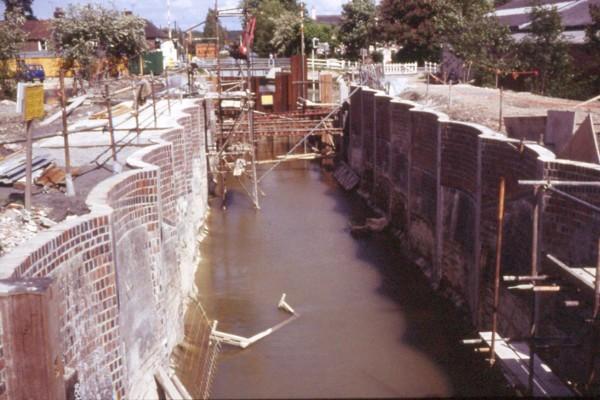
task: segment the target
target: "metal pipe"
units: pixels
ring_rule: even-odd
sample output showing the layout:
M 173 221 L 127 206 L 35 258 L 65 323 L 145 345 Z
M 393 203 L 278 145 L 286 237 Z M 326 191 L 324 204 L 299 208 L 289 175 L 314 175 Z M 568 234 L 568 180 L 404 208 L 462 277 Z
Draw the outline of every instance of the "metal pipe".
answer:
M 69 142 L 68 135 L 68 126 L 66 104 L 66 96 L 64 84 L 64 69 L 61 68 L 59 74 L 60 94 L 62 114 L 63 136 L 64 143 L 65 165 L 65 174 L 66 196 L 70 197 L 75 195 L 75 191 L 72 176 L 70 154 Z
M 598 317 L 600 313 L 600 238 L 598 241 L 598 248 L 597 261 L 595 273 L 594 294 L 594 300 L 592 318 L 591 350 L 588 372 L 588 376 L 587 385 L 588 387 L 595 381 L 596 371 L 595 365 L 598 352 L 599 331 L 598 326 Z
M 152 70 L 151 73 L 151 91 L 152 101 L 153 111 L 154 123 L 155 129 L 157 126 L 157 121 L 156 102 L 155 92 L 154 81 L 154 75 Z
M 495 346 L 497 326 L 497 318 L 499 302 L 500 280 L 501 261 L 502 243 L 504 212 L 505 190 L 505 178 L 501 176 L 499 184 L 498 204 L 497 225 L 496 251 L 495 266 L 494 291 L 494 298 L 492 320 L 491 354 L 490 359 L 492 366 L 495 362 Z
M 503 123 L 503 89 L 504 88 L 500 87 L 500 90 L 499 95 L 500 93 L 499 100 L 499 125 L 498 129 L 499 133 L 502 129 Z
M 106 108 L 107 106 L 108 123 L 110 136 L 110 140 L 113 159 L 117 163 L 117 158 L 115 145 L 114 130 L 112 116 L 111 104 L 110 97 L 110 93 L 108 84 L 105 84 Z

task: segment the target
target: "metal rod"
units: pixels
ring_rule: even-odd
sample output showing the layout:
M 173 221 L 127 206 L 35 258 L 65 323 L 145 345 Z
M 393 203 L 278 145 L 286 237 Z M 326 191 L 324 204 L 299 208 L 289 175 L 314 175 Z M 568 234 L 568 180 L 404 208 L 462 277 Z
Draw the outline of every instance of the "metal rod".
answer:
M 106 104 L 107 110 L 108 122 L 110 137 L 111 148 L 112 152 L 113 160 L 117 163 L 117 158 L 115 144 L 114 130 L 113 123 L 111 105 L 110 97 L 110 93 L 108 84 L 105 84 L 105 88 Z
M 69 135 L 68 128 L 66 102 L 67 102 L 64 84 L 64 69 L 61 68 L 59 74 L 60 94 L 62 114 L 63 136 L 64 144 L 65 166 L 65 174 L 66 196 L 70 197 L 75 195 L 75 191 L 72 177 L 69 142 L 68 135 Z
M 597 264 L 596 264 L 594 288 L 594 300 L 592 318 L 591 348 L 590 361 L 589 360 L 587 387 L 591 386 L 595 379 L 596 374 L 596 370 L 595 366 L 598 352 L 599 331 L 598 317 L 600 313 L 600 238 L 598 244 Z
M 135 82 L 131 82 L 133 83 L 133 99 L 134 103 L 135 121 L 135 128 L 136 134 L 139 138 L 140 133 L 139 118 L 139 97 L 138 95 L 139 91 L 135 84 Z
M 499 124 L 498 131 L 500 131 L 502 130 L 503 122 L 503 87 L 500 87 L 499 98 Z
M 152 103 L 153 109 L 154 125 L 155 129 L 157 126 L 157 120 L 156 101 L 155 93 L 154 80 L 154 75 L 152 70 L 151 73 L 151 89 Z
M 307 98 L 306 91 L 306 86 L 305 56 L 304 30 L 304 9 L 305 5 L 303 1 L 301 1 L 300 6 L 301 6 L 300 15 L 301 19 L 300 20 L 300 34 L 301 44 L 300 42 L 301 48 L 301 65 L 302 85 L 301 90 L 302 98 Z
M 550 186 L 581 186 L 596 187 L 600 187 L 600 181 L 571 181 L 549 180 L 518 180 L 519 185 L 537 186 L 541 185 Z
M 253 186 L 252 191 L 252 195 L 255 208 L 260 209 L 258 190 L 258 185 L 256 165 L 256 153 L 254 125 L 254 117 L 253 113 L 255 105 L 255 97 L 250 96 L 248 107 L 248 120 L 249 138 L 251 149 L 251 167 L 252 173 L 251 177 Z M 251 85 L 252 79 L 251 73 L 252 63 L 252 49 L 248 47 L 247 72 L 247 89 L 249 93 L 252 93 L 252 89 Z M 245 21 L 248 23 L 247 4 L 244 10 Z
M 165 79 L 166 93 L 168 108 L 169 115 L 171 115 L 171 105 L 170 98 L 169 81 L 168 77 L 169 77 L 168 73 L 168 69 L 165 69 Z
M 26 148 L 26 176 L 25 197 L 24 201 L 25 205 L 25 209 L 29 211 L 31 209 L 32 197 L 32 128 L 33 120 L 26 121 L 26 137 L 27 141 Z
M 600 213 L 600 207 L 594 205 L 567 193 L 551 186 L 550 186 L 546 189 L 561 195 L 573 201 L 590 209 L 599 213 Z
M 494 291 L 494 299 L 492 319 L 492 328 L 491 349 L 490 362 L 493 366 L 495 362 L 495 347 L 499 301 L 500 283 L 501 258 L 502 248 L 503 223 L 504 217 L 505 185 L 505 178 L 501 176 L 499 184 L 498 203 L 497 226 L 496 251 L 495 266 Z

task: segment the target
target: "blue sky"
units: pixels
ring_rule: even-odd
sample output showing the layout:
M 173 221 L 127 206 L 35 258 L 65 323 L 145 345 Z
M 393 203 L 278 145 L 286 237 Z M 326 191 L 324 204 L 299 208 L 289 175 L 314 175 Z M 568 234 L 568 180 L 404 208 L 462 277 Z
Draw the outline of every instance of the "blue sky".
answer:
M 134 13 L 150 20 L 158 26 L 167 27 L 167 0 L 115 0 L 79 1 L 57 0 L 33 0 L 33 7 L 34 15 L 40 19 L 46 19 L 51 17 L 54 9 L 58 7 L 65 7 L 69 4 L 97 3 L 109 8 L 114 8 L 120 10 L 132 10 Z M 207 9 L 214 6 L 214 0 L 171 0 L 171 20 L 176 21 L 178 25 L 185 29 L 198 23 L 204 21 Z M 314 5 L 318 14 L 338 14 L 341 10 L 341 4 L 346 0 L 306 0 L 308 11 Z M 239 0 L 219 0 L 219 9 L 236 7 Z M 227 18 L 226 26 L 231 29 L 239 29 L 239 20 L 235 18 Z M 3 14 L 3 4 L 0 9 Z

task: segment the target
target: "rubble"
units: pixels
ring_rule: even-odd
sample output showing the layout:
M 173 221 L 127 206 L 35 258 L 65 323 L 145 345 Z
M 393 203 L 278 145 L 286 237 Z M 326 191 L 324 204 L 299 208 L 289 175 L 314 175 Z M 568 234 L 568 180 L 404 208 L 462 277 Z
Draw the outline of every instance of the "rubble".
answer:
M 48 228 L 57 223 L 47 217 L 47 210 L 43 208 L 33 208 L 28 212 L 20 203 L 10 203 L 5 207 L 0 209 L 0 257 L 8 253 L 21 244 L 29 240 L 39 232 Z

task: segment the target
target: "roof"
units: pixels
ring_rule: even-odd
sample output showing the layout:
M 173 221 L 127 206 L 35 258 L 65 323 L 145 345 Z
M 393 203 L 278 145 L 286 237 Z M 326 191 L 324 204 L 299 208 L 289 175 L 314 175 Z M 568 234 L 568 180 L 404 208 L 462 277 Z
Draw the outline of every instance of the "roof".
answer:
M 560 15 L 562 24 L 565 30 L 571 30 L 583 27 L 591 23 L 591 17 L 589 11 L 589 7 L 591 4 L 600 6 L 600 0 L 544 0 L 539 2 L 542 7 L 547 8 L 555 7 Z M 510 27 L 512 31 L 527 31 L 531 21 L 530 14 L 534 5 L 539 1 L 533 0 L 513 0 L 506 4 L 496 8 L 495 14 L 501 23 Z
M 23 26 L 23 30 L 29 35 L 27 39 L 35 41 L 40 40 L 50 40 L 52 33 L 52 27 L 51 20 L 26 20 Z M 168 38 L 168 35 L 160 29 L 149 20 L 145 20 L 146 23 L 145 28 L 145 37 L 150 40 L 158 38 L 163 39 Z
M 146 23 L 145 28 L 145 35 L 146 39 L 152 40 L 153 39 L 164 39 L 168 38 L 168 34 L 163 31 L 154 25 L 151 21 L 144 19 L 145 23 Z
M 26 20 L 23 26 L 23 30 L 28 34 L 27 40 L 50 40 L 52 33 L 52 26 L 50 20 Z
M 316 18 L 316 22 L 323 23 L 321 24 L 336 25 L 340 25 L 342 19 L 341 15 L 317 15 Z

